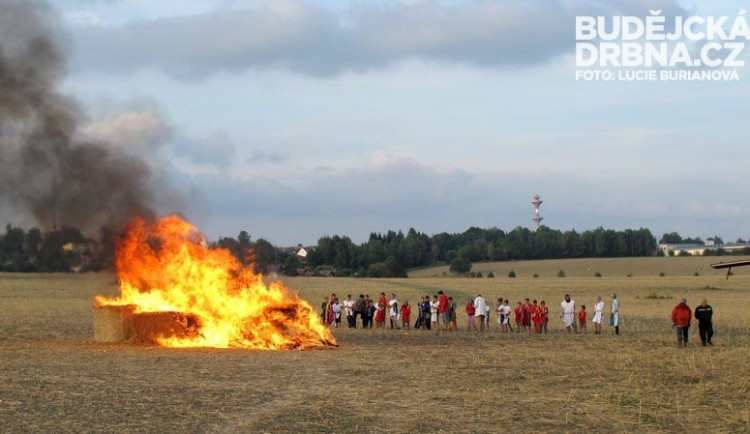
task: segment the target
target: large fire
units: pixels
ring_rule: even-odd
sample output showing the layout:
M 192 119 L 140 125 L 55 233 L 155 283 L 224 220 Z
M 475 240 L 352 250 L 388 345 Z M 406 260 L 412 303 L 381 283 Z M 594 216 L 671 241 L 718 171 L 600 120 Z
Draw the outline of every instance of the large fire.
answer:
M 99 296 L 95 298 L 97 306 L 132 306 L 134 313 L 176 312 L 198 320 L 189 326 L 196 330 L 188 336 L 162 336 L 155 339 L 160 345 L 168 347 L 200 347 L 274 349 L 307 348 L 326 345 L 336 345 L 336 341 L 309 303 L 287 290 L 279 283 L 264 284 L 262 277 L 241 264 L 227 249 L 207 248 L 204 236 L 192 225 L 176 216 L 169 216 L 154 222 L 137 219 L 117 245 L 116 266 L 120 287 L 120 297 L 113 299 Z

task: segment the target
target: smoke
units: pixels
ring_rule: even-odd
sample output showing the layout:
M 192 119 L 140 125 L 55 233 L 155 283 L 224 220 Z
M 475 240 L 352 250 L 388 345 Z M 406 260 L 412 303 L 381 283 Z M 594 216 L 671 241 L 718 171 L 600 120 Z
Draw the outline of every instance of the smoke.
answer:
M 77 133 L 84 114 L 75 100 L 58 92 L 56 85 L 65 72 L 65 53 L 58 41 L 64 41 L 66 36 L 57 33 L 56 16 L 48 6 L 37 1 L 19 0 L 0 0 L 0 206 L 8 205 L 33 216 L 43 228 L 65 225 L 76 227 L 90 233 L 102 227 L 119 230 L 136 216 L 153 218 L 156 181 L 150 166 L 145 161 L 103 141 L 81 140 Z

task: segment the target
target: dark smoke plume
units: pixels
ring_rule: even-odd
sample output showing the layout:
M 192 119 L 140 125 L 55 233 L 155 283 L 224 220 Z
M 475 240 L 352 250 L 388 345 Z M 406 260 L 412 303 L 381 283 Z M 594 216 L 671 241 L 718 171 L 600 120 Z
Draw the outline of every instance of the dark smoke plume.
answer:
M 43 228 L 66 225 L 92 232 L 104 227 L 120 231 L 134 216 L 153 217 L 154 194 L 152 186 L 154 177 L 150 168 L 145 162 L 105 143 L 85 142 L 75 139 L 83 113 L 76 101 L 58 92 L 57 83 L 65 71 L 65 52 L 56 41 L 64 40 L 64 36 L 56 33 L 56 17 L 45 4 L 27 0 L 0 0 L 0 205 L 9 204 L 33 215 Z

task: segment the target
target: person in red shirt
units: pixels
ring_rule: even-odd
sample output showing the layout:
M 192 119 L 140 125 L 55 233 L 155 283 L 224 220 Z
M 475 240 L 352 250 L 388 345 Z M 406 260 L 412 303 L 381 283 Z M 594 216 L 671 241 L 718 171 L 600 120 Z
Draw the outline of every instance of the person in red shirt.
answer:
M 447 297 L 441 289 L 438 293 L 439 297 L 438 303 L 438 312 L 442 320 L 445 332 L 449 330 L 449 325 L 451 321 L 451 315 L 450 302 Z
M 549 318 L 549 307 L 547 307 L 545 302 L 543 299 L 540 303 L 540 315 L 542 320 L 541 329 L 542 329 L 544 333 L 548 333 L 548 328 L 547 326 Z
M 532 313 L 531 315 L 534 326 L 535 333 L 541 333 L 542 319 L 540 307 L 537 303 L 537 300 L 534 300 L 532 306 Z
M 692 315 L 692 311 L 687 304 L 686 300 L 684 297 L 676 307 L 672 311 L 671 319 L 676 332 L 678 348 L 686 347 L 688 342 L 688 334 Z
M 523 324 L 524 332 L 530 333 L 531 329 L 531 323 L 533 311 L 533 307 L 530 302 L 529 298 L 526 298 L 523 305 L 524 309 L 523 320 Z
M 520 333 L 523 326 L 523 322 L 525 310 L 521 302 L 518 302 L 518 306 L 517 307 L 514 311 L 515 317 L 515 321 L 517 325 L 517 330 L 515 332 Z
M 585 305 L 582 305 L 581 309 L 578 314 L 579 325 L 579 329 L 582 333 L 587 334 L 586 324 L 587 320 L 587 316 L 586 307 Z
M 465 308 L 468 318 L 468 329 L 470 332 L 473 328 L 473 330 L 478 331 L 478 330 L 475 324 L 475 314 L 476 310 L 474 306 L 473 300 L 470 299 L 467 304 Z
M 404 329 L 409 329 L 410 327 L 410 319 L 411 307 L 408 302 L 408 300 L 404 300 L 404 302 L 401 307 L 401 311 L 402 325 Z
M 385 293 L 381 293 L 380 297 L 377 304 L 378 304 L 376 313 L 375 318 L 375 324 L 377 328 L 385 328 L 385 316 L 386 318 L 385 312 L 388 305 L 388 302 L 385 296 Z

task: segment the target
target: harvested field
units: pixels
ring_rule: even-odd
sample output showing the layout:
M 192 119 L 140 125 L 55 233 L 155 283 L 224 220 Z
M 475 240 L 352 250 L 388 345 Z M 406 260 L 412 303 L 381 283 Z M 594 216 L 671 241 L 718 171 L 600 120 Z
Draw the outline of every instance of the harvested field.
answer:
M 492 432 L 504 431 L 575 432 L 683 432 L 688 431 L 747 432 L 750 425 L 750 277 L 738 274 L 726 281 L 722 276 L 517 278 L 511 279 L 428 278 L 383 280 L 314 278 L 284 279 L 284 283 L 317 306 L 324 294 L 393 293 L 414 303 L 420 294 L 432 294 L 441 288 L 463 305 L 470 296 L 480 292 L 490 301 L 502 296 L 517 301 L 524 297 L 545 299 L 555 313 L 564 292 L 591 309 L 596 295 L 601 294 L 609 306 L 611 292 L 617 292 L 622 304 L 622 336 L 615 337 L 607 326 L 604 335 L 568 335 L 553 314 L 549 335 L 500 334 L 494 323 L 488 333 L 343 329 L 333 331 L 341 346 L 305 352 L 197 349 L 165 349 L 153 346 L 94 343 L 92 296 L 117 292 L 113 275 L 28 275 L 0 274 L 0 417 L 3 432 Z M 676 349 L 668 316 L 672 307 L 684 295 L 692 307 L 704 296 L 715 309 L 716 347 L 699 346 L 696 326 L 691 329 L 691 345 L 685 350 Z M 466 324 L 463 309 L 459 307 L 459 326 Z

